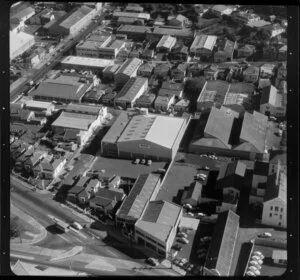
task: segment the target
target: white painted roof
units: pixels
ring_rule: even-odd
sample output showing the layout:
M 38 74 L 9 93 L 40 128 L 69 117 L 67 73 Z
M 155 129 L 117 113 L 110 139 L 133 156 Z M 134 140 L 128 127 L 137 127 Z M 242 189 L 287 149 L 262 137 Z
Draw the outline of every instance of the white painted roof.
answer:
M 114 60 L 106 59 L 95 58 L 76 56 L 69 56 L 65 58 L 64 58 L 61 63 L 63 64 L 78 65 L 94 67 L 104 68 L 108 66 L 114 65 Z

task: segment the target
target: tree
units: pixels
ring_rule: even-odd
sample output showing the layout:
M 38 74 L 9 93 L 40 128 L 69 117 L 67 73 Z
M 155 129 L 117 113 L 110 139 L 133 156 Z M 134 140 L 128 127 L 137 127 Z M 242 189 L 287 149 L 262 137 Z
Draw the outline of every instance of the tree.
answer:
M 20 237 L 21 239 L 21 233 L 24 232 L 24 227 L 19 223 L 19 219 L 17 216 L 13 218 L 11 218 L 10 223 L 10 237 L 11 239 L 14 238 Z

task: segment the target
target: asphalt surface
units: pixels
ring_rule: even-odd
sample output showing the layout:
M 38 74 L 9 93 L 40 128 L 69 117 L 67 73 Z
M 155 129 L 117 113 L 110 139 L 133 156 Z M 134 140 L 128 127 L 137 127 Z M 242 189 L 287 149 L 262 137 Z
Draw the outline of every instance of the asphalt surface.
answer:
M 10 99 L 13 101 L 17 94 L 21 94 L 25 88 L 27 83 L 31 80 L 35 83 L 45 75 L 48 71 L 56 66 L 60 61 L 63 55 L 66 53 L 80 41 L 97 27 L 98 27 L 100 22 L 104 19 L 104 15 L 100 13 L 100 16 L 97 22 L 92 21 L 87 27 L 87 28 L 78 34 L 71 40 L 70 40 L 64 44 L 64 49 L 59 52 L 57 52 L 55 56 L 53 56 L 49 65 L 45 65 L 40 69 L 39 70 L 34 72 L 34 75 L 32 79 L 29 78 L 22 83 L 16 88 L 10 92 Z

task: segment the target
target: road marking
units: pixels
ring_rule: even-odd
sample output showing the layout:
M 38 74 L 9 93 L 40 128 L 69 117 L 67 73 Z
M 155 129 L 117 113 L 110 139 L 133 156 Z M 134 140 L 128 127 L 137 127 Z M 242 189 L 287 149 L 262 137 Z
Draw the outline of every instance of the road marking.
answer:
M 74 244 L 66 238 L 61 235 L 56 235 L 58 236 L 65 240 L 69 243 Z
M 34 260 L 36 258 L 32 257 L 26 256 L 14 254 L 10 254 L 11 257 L 21 258 L 30 260 Z

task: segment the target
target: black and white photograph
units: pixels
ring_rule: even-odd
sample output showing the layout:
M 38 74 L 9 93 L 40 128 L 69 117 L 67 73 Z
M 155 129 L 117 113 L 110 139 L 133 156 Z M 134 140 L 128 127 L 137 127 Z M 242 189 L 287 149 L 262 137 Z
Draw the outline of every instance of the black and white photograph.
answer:
M 292 164 L 287 158 L 288 147 L 287 138 L 299 137 L 288 133 L 288 95 L 299 94 L 299 90 L 291 87 L 287 63 L 290 51 L 288 6 L 272 5 L 209 4 L 86 2 L 46 2 L 20 1 L 9 6 L 9 135 L 7 167 L 9 198 L 9 250 L 8 255 L 11 273 L 18 276 L 81 276 L 179 277 L 234 276 L 241 277 L 280 276 L 291 280 L 286 273 L 295 272 L 288 264 L 300 262 L 289 255 L 290 241 L 288 216 L 292 216 L 288 188 L 300 187 L 288 179 Z

